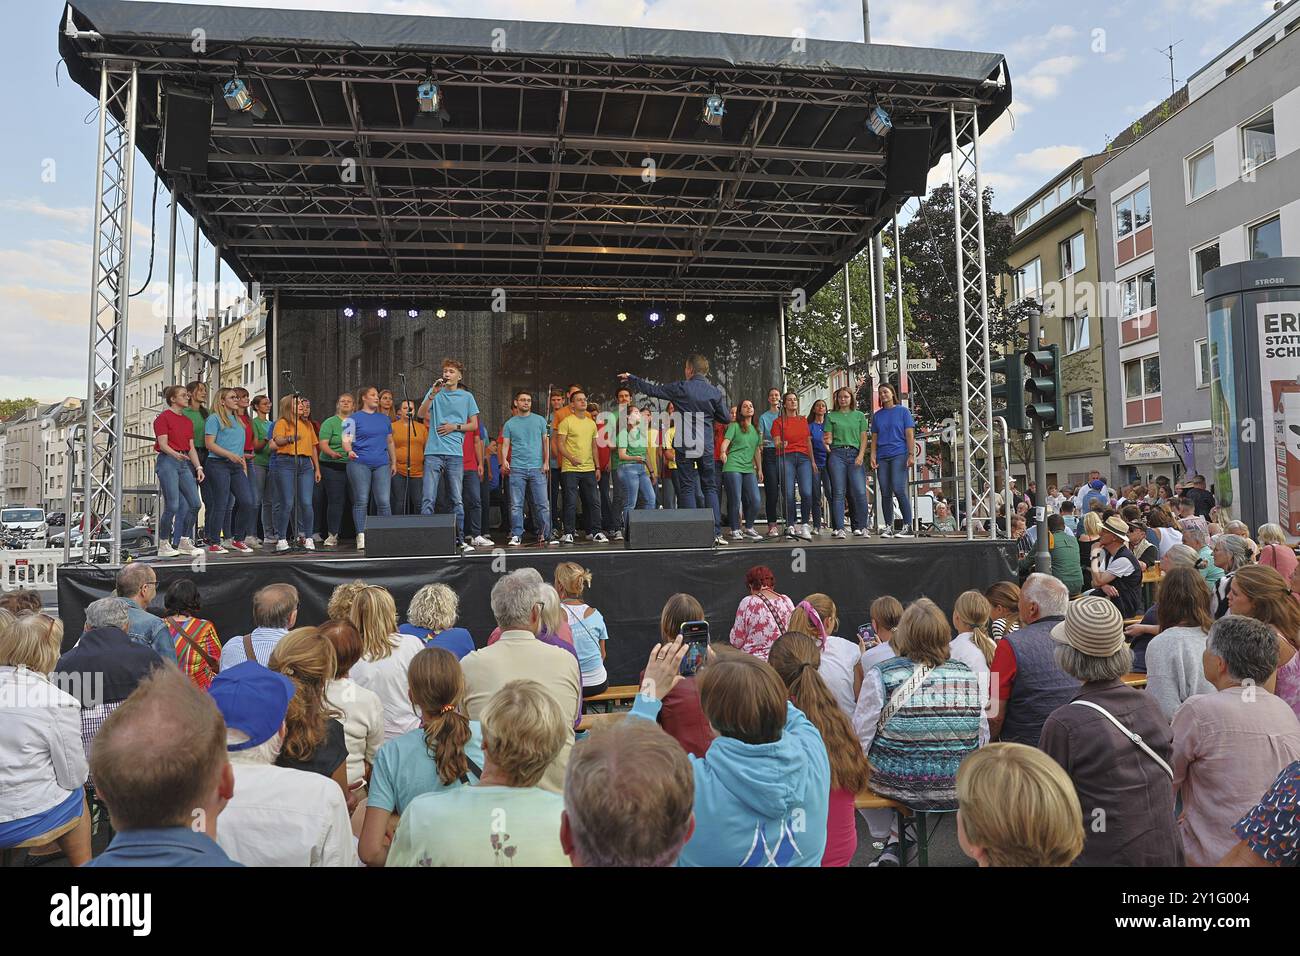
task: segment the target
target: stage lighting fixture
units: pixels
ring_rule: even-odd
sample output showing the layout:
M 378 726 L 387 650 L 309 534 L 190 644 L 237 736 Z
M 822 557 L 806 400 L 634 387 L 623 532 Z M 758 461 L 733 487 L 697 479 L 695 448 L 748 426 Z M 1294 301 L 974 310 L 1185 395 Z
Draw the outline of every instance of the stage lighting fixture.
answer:
M 649 324 L 653 326 L 659 324 L 661 317 L 659 312 L 655 311 L 651 311 L 648 316 Z
M 892 121 L 888 113 L 877 104 L 869 113 L 866 125 L 869 131 L 878 137 L 884 138 L 892 128 Z
M 408 309 L 408 314 L 407 312 L 409 318 L 418 318 L 420 313 L 418 308 L 411 307 L 413 308 Z
M 266 116 L 266 106 L 256 97 L 250 93 L 246 84 L 241 78 L 235 76 L 223 85 L 223 95 L 229 111 L 228 123 L 237 126 L 249 126 Z
M 702 122 L 709 126 L 720 127 L 725 113 L 725 104 L 723 98 L 715 93 L 705 98 L 703 106 Z
M 439 318 L 444 318 L 447 316 L 447 312 L 444 308 L 440 308 L 436 310 L 435 315 Z
M 710 323 L 714 322 L 714 318 L 715 318 L 713 313 L 707 313 L 704 318 L 705 323 Z
M 377 311 L 378 318 L 382 319 L 386 319 L 388 316 L 388 309 L 381 307 Z
M 680 312 L 676 314 L 676 321 L 683 324 L 686 320 L 686 316 L 684 312 Z
M 354 307 L 349 304 L 342 309 L 342 313 L 345 318 L 352 318 L 356 315 L 356 311 Z
M 426 77 L 417 85 L 417 112 L 413 122 L 417 128 L 429 130 L 440 130 L 451 119 L 450 115 L 443 107 L 443 97 L 439 87 L 432 77 Z
M 617 320 L 621 323 L 627 321 L 627 313 L 620 311 L 617 315 Z

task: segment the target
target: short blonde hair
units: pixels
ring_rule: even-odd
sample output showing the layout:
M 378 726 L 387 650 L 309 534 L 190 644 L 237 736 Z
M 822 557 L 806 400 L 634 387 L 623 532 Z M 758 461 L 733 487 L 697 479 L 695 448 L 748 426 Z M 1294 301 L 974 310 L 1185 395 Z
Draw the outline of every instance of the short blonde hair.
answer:
M 581 597 L 586 587 L 590 586 L 592 582 L 592 573 L 575 562 L 563 562 L 556 567 L 554 579 L 554 587 L 568 597 L 577 598 Z
M 371 662 L 389 657 L 395 646 L 394 636 L 397 631 L 397 617 L 395 601 L 387 589 L 377 585 L 365 585 L 354 596 L 350 612 L 350 623 L 356 628 L 362 639 L 362 659 Z
M 1102 529 L 1102 519 L 1100 513 L 1093 511 L 1089 511 L 1083 517 L 1082 524 L 1086 534 L 1092 536 L 1100 536 Z
M 327 604 L 327 616 L 330 620 L 343 621 L 350 621 L 353 602 L 359 592 L 367 587 L 366 582 L 359 579 L 340 584 L 335 587 Z
M 436 632 L 440 632 L 454 625 L 458 615 L 458 597 L 446 584 L 432 583 L 421 587 L 414 596 L 408 608 L 407 618 L 409 623 Z
M 1286 538 L 1285 533 L 1280 525 L 1273 523 L 1267 523 L 1260 526 L 1258 530 L 1256 539 L 1258 544 L 1263 545 L 1274 544 L 1284 546 L 1288 544 Z
M 536 785 L 564 746 L 567 730 L 567 720 L 559 704 L 540 683 L 530 680 L 515 680 L 507 683 L 490 698 L 481 714 L 480 720 L 483 751 L 495 768 L 506 776 L 517 787 L 530 787 Z
M 918 664 L 936 667 L 946 662 L 950 656 L 951 632 L 947 618 L 933 602 L 926 598 L 920 598 L 908 605 L 893 634 L 891 645 L 897 654 Z
M 32 672 L 47 675 L 53 672 L 61 655 L 61 644 L 63 632 L 62 621 L 41 613 L 26 613 L 15 618 L 6 611 L 3 616 L 9 620 L 0 619 L 0 666 L 25 667 Z
M 988 745 L 965 758 L 957 773 L 956 787 L 961 825 L 968 842 L 985 850 L 992 867 L 1067 866 L 1083 851 L 1084 839 L 1081 805 L 1071 779 L 1061 766 L 1041 751 L 1023 744 L 1001 742 Z

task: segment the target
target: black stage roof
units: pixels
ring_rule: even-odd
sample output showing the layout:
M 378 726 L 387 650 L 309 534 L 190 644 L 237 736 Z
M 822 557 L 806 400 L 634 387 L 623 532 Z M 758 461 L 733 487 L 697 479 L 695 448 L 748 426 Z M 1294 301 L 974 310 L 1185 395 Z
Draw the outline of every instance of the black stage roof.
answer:
M 948 152 L 950 104 L 976 108 L 985 129 L 1012 99 L 1002 55 L 831 41 L 533 22 L 278 10 L 110 0 L 78 0 L 69 6 L 77 38 L 60 22 L 60 51 L 74 80 L 97 98 L 99 63 L 138 63 L 142 82 L 137 143 L 155 166 L 160 136 L 159 87 L 188 89 L 214 101 L 206 176 L 162 175 L 241 279 L 282 291 L 290 300 L 422 298 L 486 308 L 492 288 L 506 289 L 512 310 L 523 302 L 594 299 L 768 307 L 795 287 L 813 293 L 879 229 L 904 199 L 885 188 L 889 145 L 865 129 L 866 116 L 877 102 L 898 120 L 925 119 L 933 126 L 930 165 Z M 237 71 L 268 111 L 252 128 L 232 125 L 219 87 Z M 415 128 L 416 84 L 427 74 L 439 83 L 451 121 L 440 131 Z M 719 139 L 700 137 L 702 99 L 715 91 L 725 98 L 726 113 Z

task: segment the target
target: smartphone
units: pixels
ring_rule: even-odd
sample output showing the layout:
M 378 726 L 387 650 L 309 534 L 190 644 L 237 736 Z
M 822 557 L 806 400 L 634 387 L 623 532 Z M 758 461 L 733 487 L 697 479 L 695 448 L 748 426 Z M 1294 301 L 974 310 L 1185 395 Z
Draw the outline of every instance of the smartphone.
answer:
M 688 621 L 683 624 L 680 630 L 683 639 L 687 646 L 687 652 L 682 661 L 680 671 L 683 676 L 694 676 L 707 660 L 708 648 L 710 639 L 708 622 L 704 621 Z

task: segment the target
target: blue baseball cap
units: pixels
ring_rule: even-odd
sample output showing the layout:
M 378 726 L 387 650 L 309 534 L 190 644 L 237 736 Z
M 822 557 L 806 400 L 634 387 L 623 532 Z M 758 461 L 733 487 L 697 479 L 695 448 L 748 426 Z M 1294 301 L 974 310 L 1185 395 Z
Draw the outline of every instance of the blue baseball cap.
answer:
M 249 740 L 238 744 L 228 744 L 228 751 L 239 751 L 259 746 L 277 733 L 284 721 L 288 705 L 296 689 L 292 680 L 253 661 L 245 661 L 227 670 L 220 671 L 211 684 L 209 691 L 228 727 L 238 730 L 248 735 Z

